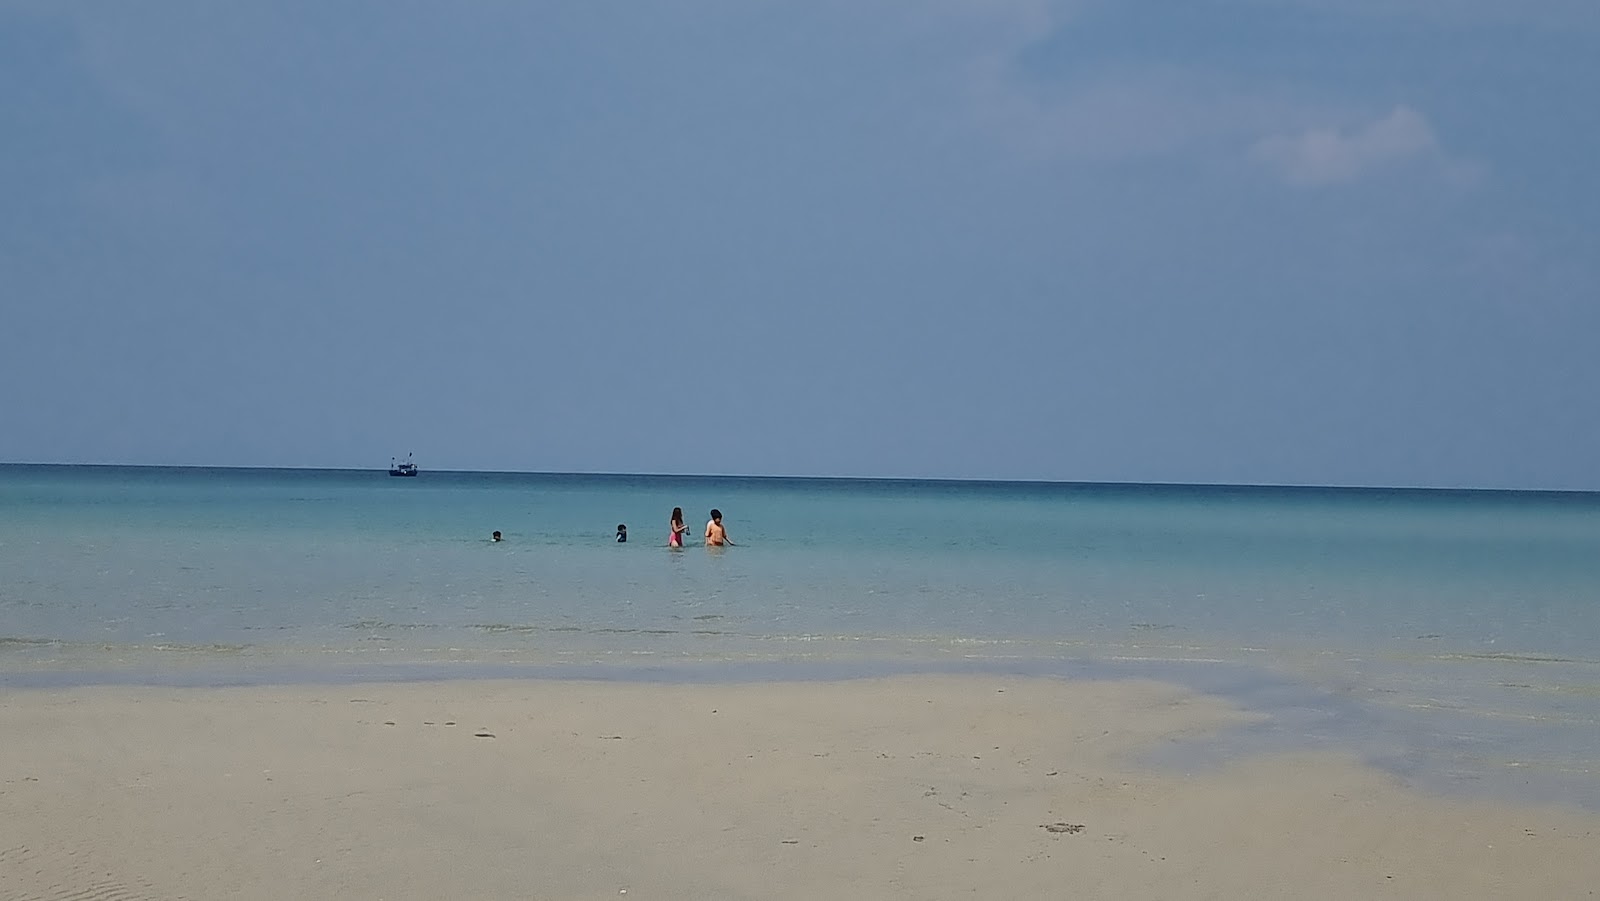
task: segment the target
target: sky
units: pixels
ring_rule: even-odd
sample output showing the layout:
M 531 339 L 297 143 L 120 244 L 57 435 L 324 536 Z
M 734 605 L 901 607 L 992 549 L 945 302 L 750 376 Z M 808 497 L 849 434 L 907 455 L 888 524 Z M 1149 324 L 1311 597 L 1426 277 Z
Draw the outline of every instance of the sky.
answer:
M 424 469 L 681 473 L 1600 489 L 1600 4 L 1589 0 L 709 0 L 420 3 L 360 0 L 108 3 L 0 0 L 0 461 L 375 468 L 411 451 Z

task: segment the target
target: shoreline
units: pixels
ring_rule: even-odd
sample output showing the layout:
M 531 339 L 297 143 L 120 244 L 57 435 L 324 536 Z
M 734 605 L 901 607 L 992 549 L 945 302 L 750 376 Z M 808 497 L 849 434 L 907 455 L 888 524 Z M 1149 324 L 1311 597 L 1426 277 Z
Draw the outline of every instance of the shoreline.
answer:
M 0 726 L 9 747 L 0 786 L 9 815 L 0 822 L 0 871 L 20 895 L 120 891 L 130 897 L 552 897 L 741 898 L 1025 896 L 1239 896 L 1463 898 L 1580 897 L 1600 883 L 1600 860 L 1584 852 L 1600 833 L 1600 814 L 1575 809 L 1446 797 L 1419 789 L 1337 750 L 1229 752 L 1211 765 L 1176 767 L 1151 760 L 1163 748 L 1212 745 L 1230 733 L 1262 728 L 1270 717 L 1221 697 L 1150 678 L 1104 679 L 970 673 L 863 677 L 849 681 L 655 682 L 534 678 L 223 687 L 95 686 L 0 691 Z

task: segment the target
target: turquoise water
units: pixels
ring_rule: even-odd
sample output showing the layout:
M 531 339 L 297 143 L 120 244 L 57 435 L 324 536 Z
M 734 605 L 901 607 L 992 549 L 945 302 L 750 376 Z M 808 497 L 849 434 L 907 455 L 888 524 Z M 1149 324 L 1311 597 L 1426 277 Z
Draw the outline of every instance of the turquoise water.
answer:
M 1241 665 L 1383 709 L 1497 737 L 1494 754 L 1590 776 L 1600 738 L 1600 494 L 449 473 L 394 480 L 383 472 L 75 467 L 0 465 L 0 676 L 45 672 L 145 672 L 180 667 L 667 663 L 779 662 L 906 663 L 1095 661 Z M 697 536 L 711 507 L 721 508 L 736 548 L 666 548 L 667 518 L 678 505 Z M 617 522 L 630 526 L 627 545 L 611 540 Z

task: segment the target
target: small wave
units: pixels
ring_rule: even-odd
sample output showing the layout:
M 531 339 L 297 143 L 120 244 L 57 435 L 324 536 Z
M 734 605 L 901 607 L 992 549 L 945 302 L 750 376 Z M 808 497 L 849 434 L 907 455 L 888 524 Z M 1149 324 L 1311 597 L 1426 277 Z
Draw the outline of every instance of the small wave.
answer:
M 538 626 L 526 624 L 495 624 L 471 624 L 467 628 L 493 634 L 529 634 L 542 631 Z
M 375 619 L 367 619 L 345 624 L 344 628 L 356 630 L 417 630 L 438 628 L 438 624 L 422 623 L 398 623 Z
M 1540 654 L 1524 654 L 1505 652 L 1462 652 L 1431 655 L 1430 659 L 1441 660 L 1476 660 L 1496 662 L 1541 663 L 1586 663 L 1593 662 L 1577 658 Z
M 56 646 L 64 644 L 61 640 L 45 638 L 14 636 L 0 636 L 0 650 L 11 648 Z
M 1499 682 L 1498 687 L 1545 694 L 1560 695 L 1568 695 L 1588 699 L 1600 699 L 1600 684 L 1583 683 L 1575 684 L 1539 684 L 1516 682 Z
M 133 645 L 125 646 L 134 649 L 145 649 L 167 653 L 207 654 L 226 653 L 236 654 L 250 651 L 253 647 L 248 644 L 220 643 L 198 644 L 170 643 L 164 643 L 145 646 Z M 103 645 L 102 650 L 116 650 L 118 646 L 110 645 Z
M 1219 664 L 1229 662 L 1226 658 L 1218 657 L 1188 656 L 1177 655 L 1171 656 L 1154 655 L 1150 656 L 1116 655 L 1110 655 L 1105 659 L 1117 662 L 1148 663 L 1185 663 Z

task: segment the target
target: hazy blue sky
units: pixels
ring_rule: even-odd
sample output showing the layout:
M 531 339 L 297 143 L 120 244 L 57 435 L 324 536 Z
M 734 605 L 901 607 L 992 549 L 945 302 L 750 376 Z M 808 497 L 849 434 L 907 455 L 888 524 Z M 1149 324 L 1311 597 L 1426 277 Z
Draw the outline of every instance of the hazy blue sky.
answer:
M 427 468 L 1600 488 L 1600 3 L 1593 0 L 1035 0 L 603 2 L 0 2 L 0 460 L 365 467 L 413 449 Z

